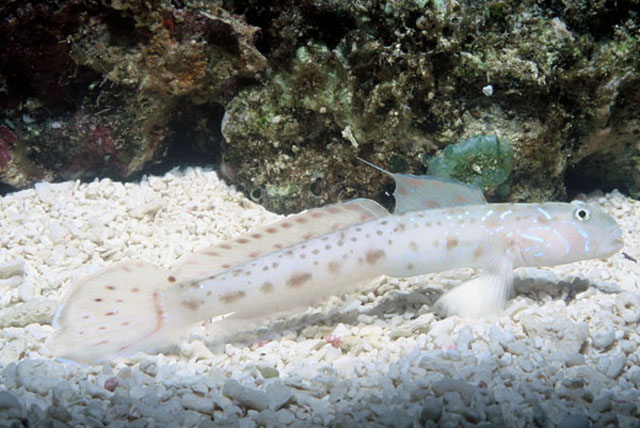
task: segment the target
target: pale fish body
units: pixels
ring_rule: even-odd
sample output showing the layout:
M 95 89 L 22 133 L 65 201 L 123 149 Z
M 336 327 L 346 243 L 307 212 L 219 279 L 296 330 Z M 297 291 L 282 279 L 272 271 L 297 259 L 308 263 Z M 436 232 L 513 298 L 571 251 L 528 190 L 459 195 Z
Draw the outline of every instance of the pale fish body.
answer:
M 618 240 L 620 233 L 615 222 L 608 222 L 608 215 L 583 203 L 547 203 L 543 204 L 493 204 L 404 213 L 349 227 L 246 262 L 210 278 L 180 284 L 177 298 L 192 314 L 194 321 L 205 319 L 212 315 L 233 312 L 240 318 L 254 318 L 316 303 L 329 296 L 343 293 L 358 285 L 383 275 L 405 277 L 465 267 L 481 268 L 500 276 L 522 266 L 543 266 L 563 264 L 588 258 L 609 256 L 620 248 Z M 479 315 L 498 308 L 504 301 L 495 301 L 496 308 L 481 308 L 475 295 L 475 304 L 470 307 L 451 308 L 453 312 L 464 315 Z M 589 222 L 579 221 L 576 216 L 581 210 L 592 213 Z M 509 288 L 497 291 L 507 293 Z
M 237 239 L 208 248 L 190 257 L 176 269 L 168 270 L 143 262 L 129 262 L 104 269 L 78 284 L 59 311 L 55 323 L 59 330 L 48 345 L 54 354 L 79 361 L 98 361 L 140 350 L 154 351 L 176 341 L 193 323 L 233 312 L 232 319 L 257 319 L 298 307 L 316 303 L 329 296 L 341 294 L 382 275 L 404 277 L 464 267 L 481 268 L 482 273 L 445 294 L 436 304 L 446 313 L 470 317 L 483 315 L 500 310 L 506 301 L 511 288 L 514 268 L 525 266 L 550 266 L 593 258 L 606 258 L 622 248 L 621 231 L 613 218 L 601 210 L 582 202 L 530 204 L 486 204 L 479 190 L 450 181 L 390 173 L 396 181 L 396 214 L 391 215 L 374 201 L 362 199 L 306 211 Z

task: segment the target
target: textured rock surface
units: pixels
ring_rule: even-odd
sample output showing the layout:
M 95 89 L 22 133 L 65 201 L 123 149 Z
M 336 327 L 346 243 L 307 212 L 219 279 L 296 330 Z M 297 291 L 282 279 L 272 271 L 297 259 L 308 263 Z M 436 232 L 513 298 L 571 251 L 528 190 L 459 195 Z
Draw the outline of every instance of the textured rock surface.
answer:
M 496 135 L 512 144 L 514 155 L 510 190 L 502 189 L 493 197 L 515 201 L 565 198 L 566 191 L 617 187 L 636 195 L 640 189 L 640 173 L 637 165 L 640 97 L 639 56 L 637 2 L 556 1 L 515 4 L 502 1 L 385 1 L 354 2 L 330 0 L 290 2 L 198 1 L 63 0 L 53 3 L 31 0 L 3 2 L 0 8 L 0 182 L 22 189 L 39 180 L 73 179 L 79 177 L 129 177 L 168 158 L 173 162 L 221 163 L 226 178 L 275 212 L 290 212 L 360 195 L 383 197 L 386 182 L 355 160 L 357 155 L 397 172 L 423 173 L 431 158 L 449 144 L 481 135 Z M 483 163 L 472 155 L 467 168 L 483 177 Z

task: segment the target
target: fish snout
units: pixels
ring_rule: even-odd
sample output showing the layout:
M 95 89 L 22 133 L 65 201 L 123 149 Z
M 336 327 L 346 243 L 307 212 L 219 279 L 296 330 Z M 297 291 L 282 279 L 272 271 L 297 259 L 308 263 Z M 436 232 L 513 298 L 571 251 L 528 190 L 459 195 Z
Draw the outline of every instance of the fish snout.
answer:
M 622 249 L 624 245 L 624 241 L 622 237 L 622 231 L 618 226 L 610 233 L 607 239 L 603 239 L 599 247 L 600 258 L 605 259 L 614 254 L 618 252 Z

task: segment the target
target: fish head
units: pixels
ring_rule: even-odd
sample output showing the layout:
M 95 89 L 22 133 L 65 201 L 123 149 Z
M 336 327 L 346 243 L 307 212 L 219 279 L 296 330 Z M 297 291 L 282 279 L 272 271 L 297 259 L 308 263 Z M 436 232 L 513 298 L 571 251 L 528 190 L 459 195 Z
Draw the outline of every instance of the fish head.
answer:
M 547 203 L 536 205 L 529 221 L 517 231 L 517 245 L 521 259 L 519 265 L 524 266 L 548 266 L 569 263 L 581 260 L 597 258 L 605 259 L 623 248 L 622 231 L 613 217 L 597 206 L 580 201 L 574 201 L 570 203 Z

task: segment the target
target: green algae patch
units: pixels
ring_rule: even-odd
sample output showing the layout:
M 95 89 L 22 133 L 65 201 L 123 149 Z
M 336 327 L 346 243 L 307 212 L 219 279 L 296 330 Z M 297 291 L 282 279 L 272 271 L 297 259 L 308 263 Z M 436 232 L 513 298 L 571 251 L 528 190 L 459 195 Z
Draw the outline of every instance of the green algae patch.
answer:
M 428 164 L 428 171 L 429 175 L 445 178 L 451 178 L 478 186 L 488 195 L 503 197 L 508 195 L 510 188 L 510 176 L 513 164 L 513 151 L 508 140 L 499 138 L 495 135 L 480 135 L 448 145 L 441 153 L 430 160 Z

